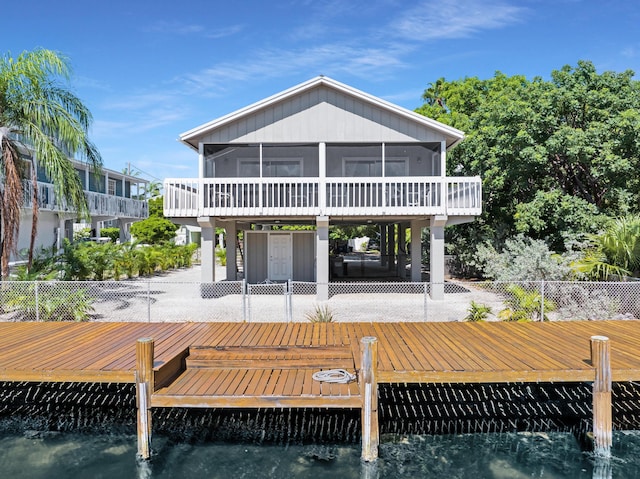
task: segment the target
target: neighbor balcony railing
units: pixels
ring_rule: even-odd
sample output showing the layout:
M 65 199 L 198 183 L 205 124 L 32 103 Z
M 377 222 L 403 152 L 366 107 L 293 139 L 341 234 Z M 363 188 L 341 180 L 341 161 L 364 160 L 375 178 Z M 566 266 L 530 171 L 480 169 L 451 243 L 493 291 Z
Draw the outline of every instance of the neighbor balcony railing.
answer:
M 89 212 L 91 216 L 111 216 L 125 218 L 138 218 L 142 219 L 148 217 L 148 206 L 146 201 L 94 192 L 89 191 L 85 191 Z M 69 211 L 71 210 L 63 199 L 56 196 L 53 185 L 49 183 L 39 183 L 37 184 L 38 190 L 38 203 L 39 209 L 57 212 Z M 29 208 L 33 206 L 33 183 L 30 181 L 23 181 L 24 207 Z
M 462 215 L 479 215 L 481 211 L 481 181 L 479 177 L 404 177 L 382 178 L 361 177 L 357 178 L 262 178 L 238 179 L 234 178 L 168 179 L 164 181 L 164 214 L 169 217 L 226 216 L 303 216 L 336 215 L 361 216 L 435 214 Z

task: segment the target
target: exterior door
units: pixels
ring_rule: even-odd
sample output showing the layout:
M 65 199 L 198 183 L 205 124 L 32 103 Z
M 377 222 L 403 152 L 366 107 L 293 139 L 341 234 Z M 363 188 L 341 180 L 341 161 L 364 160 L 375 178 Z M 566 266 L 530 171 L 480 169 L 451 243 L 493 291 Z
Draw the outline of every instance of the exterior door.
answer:
M 292 273 L 292 239 L 290 233 L 269 233 L 269 243 L 268 247 L 269 257 L 268 269 L 269 279 L 273 281 L 285 281 L 291 279 Z

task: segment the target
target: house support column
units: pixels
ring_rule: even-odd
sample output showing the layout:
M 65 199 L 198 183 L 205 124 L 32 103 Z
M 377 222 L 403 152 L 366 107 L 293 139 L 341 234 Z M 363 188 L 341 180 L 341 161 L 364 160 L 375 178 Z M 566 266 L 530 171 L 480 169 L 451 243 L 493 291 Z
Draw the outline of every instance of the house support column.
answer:
M 119 239 L 121 244 L 129 241 L 130 238 L 130 234 L 129 234 L 131 222 L 122 219 L 118 219 L 119 235 Z
M 387 249 L 389 261 L 388 266 L 388 271 L 393 271 L 395 267 L 395 255 L 396 251 L 395 244 L 396 246 L 395 231 L 395 225 L 396 224 L 392 223 L 387 226 L 387 238 L 388 244 Z
M 382 224 L 380 226 L 380 250 L 381 266 L 384 267 L 387 263 L 387 256 L 388 252 L 387 245 L 387 229 L 386 225 Z
M 422 260 L 422 229 L 427 226 L 427 222 L 423 220 L 413 220 L 410 222 L 411 232 L 411 282 L 422 282 L 421 264 Z
M 91 224 L 91 233 L 90 233 L 92 237 L 99 238 L 101 237 L 101 222 L 96 220 L 92 219 Z
M 201 283 L 211 283 L 215 282 L 215 219 L 211 217 L 198 217 L 197 221 L 201 229 Z
M 406 223 L 398 223 L 398 253 L 397 257 L 398 269 L 398 274 L 399 278 L 404 279 L 406 278 Z
M 226 235 L 226 279 L 232 281 L 237 281 L 237 225 L 236 221 L 231 221 L 225 225 Z
M 445 250 L 444 229 L 448 219 L 446 215 L 439 215 L 431 218 L 430 231 L 430 295 L 432 300 L 444 300 L 444 254 Z
M 317 294 L 316 299 L 319 301 L 325 301 L 329 299 L 329 292 L 328 288 L 329 278 L 329 220 L 329 216 L 318 216 L 316 219 L 316 282 Z

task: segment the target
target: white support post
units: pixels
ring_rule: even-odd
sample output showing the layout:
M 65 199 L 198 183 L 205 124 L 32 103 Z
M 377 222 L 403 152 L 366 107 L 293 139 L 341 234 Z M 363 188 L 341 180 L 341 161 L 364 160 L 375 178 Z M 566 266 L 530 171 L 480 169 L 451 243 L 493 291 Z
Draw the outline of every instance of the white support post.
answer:
M 388 244 L 387 248 L 388 258 L 388 271 L 393 271 L 395 267 L 395 254 L 396 250 L 395 246 L 396 242 L 395 231 L 395 225 L 396 224 L 392 223 L 387 226 L 387 240 Z
M 387 235 L 387 229 L 386 225 L 382 224 L 380 226 L 380 250 L 381 266 L 383 267 L 387 265 L 387 250 L 388 246 Z
M 201 228 L 201 283 L 211 283 L 215 282 L 215 219 L 211 217 L 198 217 L 197 220 Z
M 426 221 L 418 220 L 412 220 L 410 224 L 411 226 L 411 282 L 422 282 L 422 275 L 421 271 L 422 267 L 422 229 L 427 225 Z
M 399 223 L 398 228 L 398 254 L 397 258 L 398 266 L 398 274 L 399 278 L 404 279 L 406 276 L 406 223 Z
M 326 174 L 326 143 L 321 142 L 319 145 L 319 168 L 318 189 L 319 187 L 318 196 L 318 205 L 320 210 L 320 214 L 323 215 L 326 213 L 327 207 L 327 197 Z
M 316 219 L 316 269 L 316 299 L 319 301 L 327 301 L 329 298 L 329 288 L 328 290 L 329 277 L 329 217 L 325 216 L 318 216 Z
M 445 250 L 444 245 L 444 229 L 447 222 L 447 216 L 435 216 L 431 218 L 430 231 L 430 292 L 432 300 L 444 300 L 444 254 Z
M 226 236 L 226 279 L 230 281 L 237 281 L 237 225 L 236 221 L 230 221 L 225 224 Z

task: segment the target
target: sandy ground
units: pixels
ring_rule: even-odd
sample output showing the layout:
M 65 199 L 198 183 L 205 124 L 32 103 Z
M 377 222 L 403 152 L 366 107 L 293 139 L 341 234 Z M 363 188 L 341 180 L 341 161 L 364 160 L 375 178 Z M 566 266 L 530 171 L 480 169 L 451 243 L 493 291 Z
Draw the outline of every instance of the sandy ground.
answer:
M 319 305 L 314 294 L 297 294 L 289 296 L 282 294 L 252 294 L 244 297 L 240 294 L 230 294 L 218 297 L 202 298 L 200 292 L 200 265 L 193 268 L 171 272 L 150 280 L 142 279 L 109 283 L 113 287 L 96 292 L 99 299 L 95 302 L 95 321 L 170 321 L 174 322 L 227 321 L 267 322 L 278 321 L 308 321 L 308 317 Z M 443 301 L 433 301 L 422 293 L 368 293 L 335 294 L 326 303 L 335 321 L 346 322 L 423 321 L 459 321 L 463 319 L 472 300 L 491 306 L 496 310 L 502 309 L 502 302 L 496 294 L 456 285 Z M 216 267 L 216 281 L 226 277 L 224 268 Z M 240 288 L 237 284 L 229 283 L 230 290 Z M 278 290 L 282 286 L 271 285 L 272 289 Z M 286 317 L 290 304 L 291 318 Z

